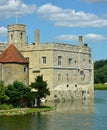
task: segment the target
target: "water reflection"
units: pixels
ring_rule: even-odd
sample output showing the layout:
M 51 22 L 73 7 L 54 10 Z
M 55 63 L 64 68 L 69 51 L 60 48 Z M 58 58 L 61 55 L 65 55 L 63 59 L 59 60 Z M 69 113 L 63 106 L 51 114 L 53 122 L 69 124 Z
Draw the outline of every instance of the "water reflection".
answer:
M 49 116 L 49 120 L 48 121 L 44 120 L 46 121 L 44 122 L 48 122 L 48 126 L 46 130 L 59 130 L 57 129 L 66 130 L 92 130 L 93 125 L 93 121 L 92 121 L 94 113 L 94 100 L 79 100 L 77 101 L 69 102 L 65 101 L 67 102 L 52 103 L 48 103 L 49 105 L 52 104 L 50 105 L 55 105 L 56 109 L 56 110 L 52 112 L 44 113 L 45 115 Z
M 68 101 L 56 103 L 50 102 L 49 101 L 46 105 L 56 106 L 55 107 L 56 110 L 54 111 L 59 112 L 68 112 L 73 114 L 77 114 L 81 113 L 79 114 L 86 113 L 93 113 L 94 111 L 94 99 L 91 99 L 87 100 L 82 100 L 70 101 L 72 102 Z
M 80 100 L 71 102 L 67 102 L 53 103 L 48 102 L 47 105 L 54 105 L 56 108 L 56 110 L 54 111 L 38 113 L 34 113 L 25 115 L 9 116 L 0 116 L 0 130 L 106 130 L 107 128 L 107 91 L 95 91 L 95 100 Z
M 9 116 L 1 116 L 0 119 L 0 130 L 60 130 L 92 130 L 93 126 L 93 122 L 94 108 L 94 101 L 92 100 L 77 100 L 79 101 L 67 102 L 53 103 L 48 102 L 47 105 L 55 105 L 56 109 L 55 111 L 46 112 L 38 113 L 34 113 L 25 115 Z

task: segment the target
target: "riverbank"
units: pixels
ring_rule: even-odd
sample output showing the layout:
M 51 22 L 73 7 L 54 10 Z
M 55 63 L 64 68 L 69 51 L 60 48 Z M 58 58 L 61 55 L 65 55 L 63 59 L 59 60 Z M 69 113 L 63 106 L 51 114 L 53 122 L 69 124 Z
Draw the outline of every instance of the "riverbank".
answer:
M 5 115 L 9 115 L 7 116 L 14 115 L 18 115 L 23 114 L 21 115 L 29 113 L 42 112 L 50 111 L 54 110 L 54 107 L 50 106 L 43 106 L 39 108 L 19 108 L 15 109 L 17 108 L 13 109 L 5 110 L 0 110 L 0 116 Z
M 94 84 L 94 90 L 107 90 L 107 84 Z

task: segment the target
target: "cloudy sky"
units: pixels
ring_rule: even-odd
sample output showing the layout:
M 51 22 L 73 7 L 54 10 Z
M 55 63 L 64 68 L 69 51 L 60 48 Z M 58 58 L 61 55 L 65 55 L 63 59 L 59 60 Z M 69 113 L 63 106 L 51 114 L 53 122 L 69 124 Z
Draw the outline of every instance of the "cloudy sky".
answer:
M 92 56 L 94 61 L 103 59 L 107 59 L 107 6 L 107 0 L 0 0 L 0 42 L 6 42 L 7 40 L 7 27 L 9 24 L 13 24 L 17 23 L 20 24 L 24 24 L 26 25 L 27 37 L 28 42 L 30 43 L 34 41 L 34 30 L 38 28 L 40 31 L 40 38 L 41 43 L 48 42 L 57 42 L 71 44 L 78 45 L 78 36 L 81 35 L 83 36 L 83 41 L 84 43 L 88 43 L 89 46 L 92 50 Z

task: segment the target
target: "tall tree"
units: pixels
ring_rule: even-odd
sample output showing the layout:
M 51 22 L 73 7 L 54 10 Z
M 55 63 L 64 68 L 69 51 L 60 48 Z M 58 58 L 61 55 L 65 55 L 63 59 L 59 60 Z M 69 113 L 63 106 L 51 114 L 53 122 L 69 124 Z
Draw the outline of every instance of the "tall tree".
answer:
M 36 80 L 35 78 L 35 82 L 31 83 L 30 88 L 31 86 L 31 88 L 36 90 L 34 93 L 34 98 L 38 99 L 37 100 L 37 107 L 40 107 L 40 101 L 41 103 L 40 99 L 42 98 L 46 98 L 47 95 L 51 95 L 50 94 L 49 88 L 47 88 L 47 82 L 43 80 L 43 75 L 39 76 L 37 76 Z

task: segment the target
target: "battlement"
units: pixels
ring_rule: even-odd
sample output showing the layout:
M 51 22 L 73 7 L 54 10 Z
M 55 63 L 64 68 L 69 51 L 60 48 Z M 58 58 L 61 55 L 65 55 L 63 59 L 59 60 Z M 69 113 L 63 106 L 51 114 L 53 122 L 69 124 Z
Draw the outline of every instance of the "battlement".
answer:
M 28 44 L 26 49 L 28 49 L 33 50 L 31 49 L 38 50 L 54 50 L 69 51 L 76 52 L 80 52 L 80 51 L 84 53 L 91 53 L 91 49 L 87 46 L 89 45 L 84 44 L 81 49 L 80 46 L 75 45 L 71 44 L 66 44 L 53 42 L 51 43 L 43 43 L 38 45 L 34 43 L 30 44 Z
M 19 30 L 24 31 L 25 31 L 26 27 L 24 24 L 14 24 L 12 25 L 8 25 L 8 33 L 10 31 L 14 31 L 12 30 L 17 31 L 21 31 Z

